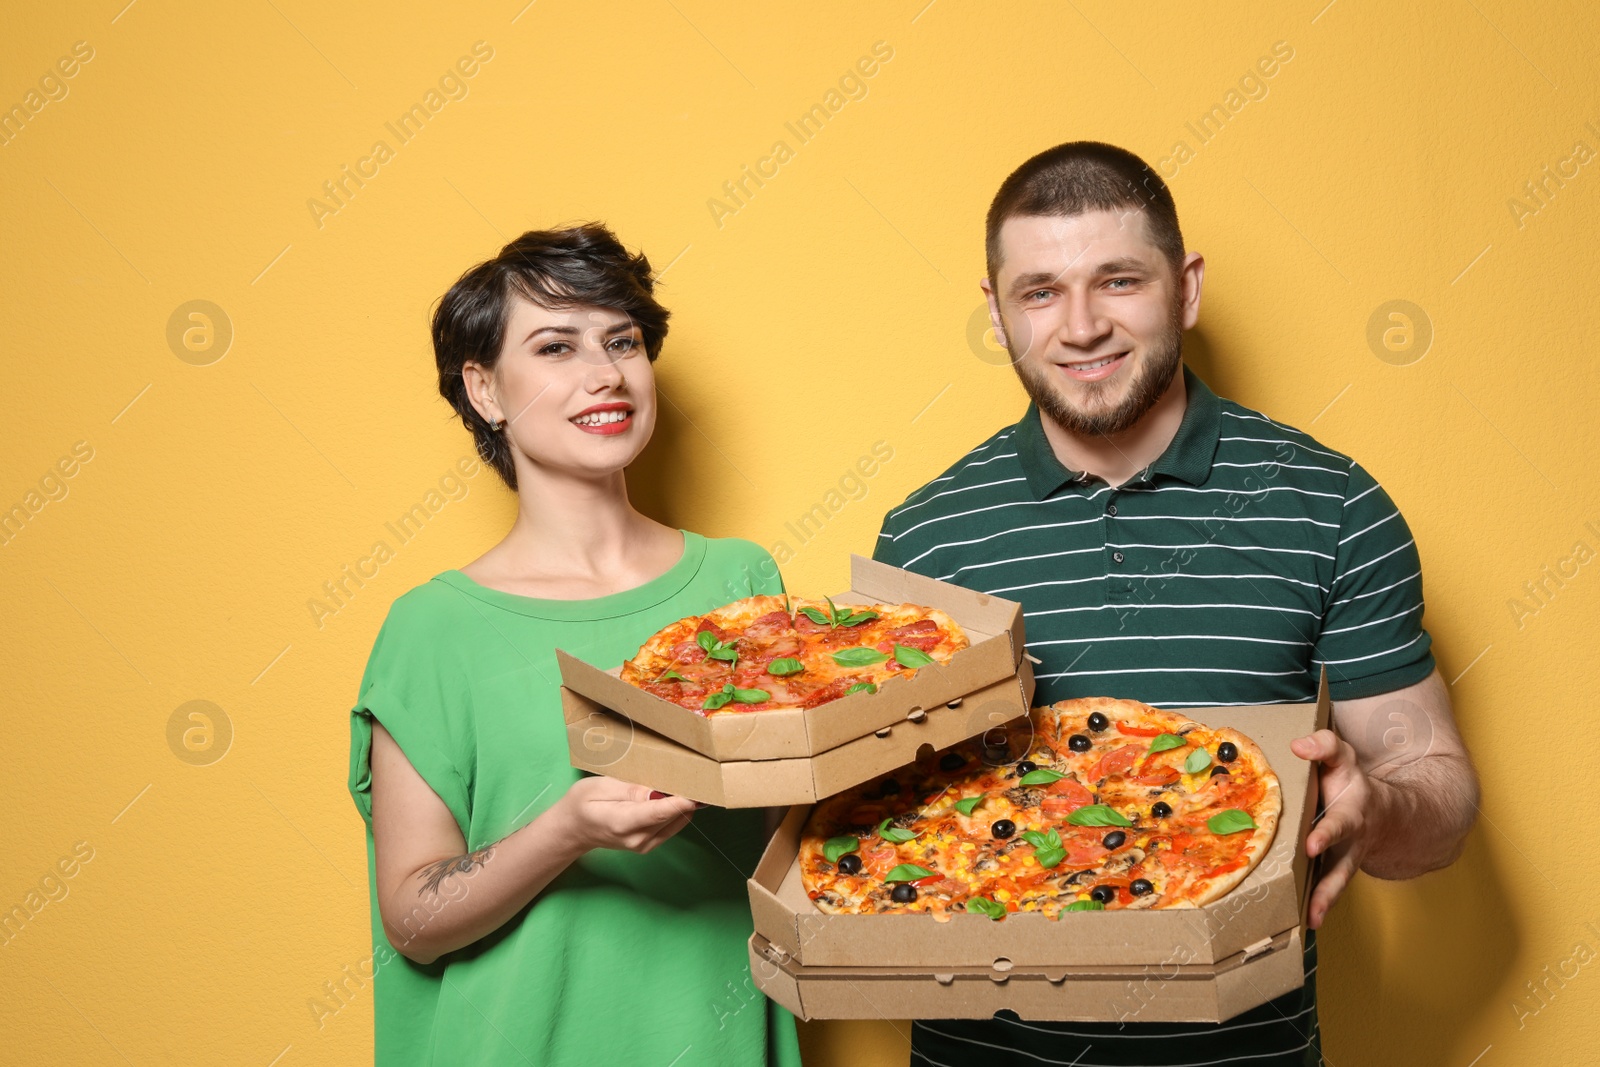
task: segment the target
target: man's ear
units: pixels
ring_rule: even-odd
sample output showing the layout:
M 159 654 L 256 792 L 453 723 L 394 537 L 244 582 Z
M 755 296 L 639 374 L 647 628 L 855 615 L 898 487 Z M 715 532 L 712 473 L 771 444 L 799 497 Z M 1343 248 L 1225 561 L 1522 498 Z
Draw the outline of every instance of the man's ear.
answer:
M 480 364 L 473 361 L 468 361 L 463 364 L 462 374 L 468 398 L 481 417 L 491 423 L 504 422 L 504 416 L 494 395 L 492 374 Z
M 1192 329 L 1198 320 L 1201 290 L 1205 265 L 1203 257 L 1199 252 L 1190 251 L 1182 262 L 1179 275 L 1179 288 L 1182 304 L 1182 329 Z
M 991 323 L 995 332 L 996 340 L 1001 346 L 1009 350 L 1004 327 L 997 298 L 990 280 L 986 277 L 980 280 L 980 287 L 985 295 L 988 306 Z

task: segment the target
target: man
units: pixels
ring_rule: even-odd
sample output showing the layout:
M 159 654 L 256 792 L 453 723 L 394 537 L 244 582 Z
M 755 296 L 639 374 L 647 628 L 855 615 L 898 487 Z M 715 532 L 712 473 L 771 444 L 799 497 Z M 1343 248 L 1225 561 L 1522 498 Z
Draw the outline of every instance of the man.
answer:
M 1322 1062 L 1315 995 L 1316 930 L 1357 868 L 1381 878 L 1408 878 L 1453 863 L 1475 818 L 1479 791 L 1424 629 L 1420 558 L 1406 523 L 1386 493 L 1356 461 L 1256 412 L 1216 396 L 1181 360 L 1181 334 L 1198 320 L 1204 260 L 1184 247 L 1171 194 L 1154 170 L 1122 148 L 1076 141 L 1040 153 L 1006 178 L 988 212 L 986 294 L 993 324 L 1031 401 L 1020 421 L 997 432 L 886 516 L 874 558 L 1022 603 L 1038 687 L 1035 704 L 1099 694 L 1168 707 L 1310 702 L 1326 666 L 1336 726 L 1293 741 L 1295 754 L 1317 762 L 1326 809 L 1306 843 L 1321 872 L 1311 897 L 1303 987 L 1219 1025 L 1141 1022 L 1137 1009 L 1118 1022 L 1058 1024 L 1021 1020 L 1008 1011 L 984 1021 L 917 1021 L 911 1038 L 914 1065 L 1248 1064 L 1254 1067 Z

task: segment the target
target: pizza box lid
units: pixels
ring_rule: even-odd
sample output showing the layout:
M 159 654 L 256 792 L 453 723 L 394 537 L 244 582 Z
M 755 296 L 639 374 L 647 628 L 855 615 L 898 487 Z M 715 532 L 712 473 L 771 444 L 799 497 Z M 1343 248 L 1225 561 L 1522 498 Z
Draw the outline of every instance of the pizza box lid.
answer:
M 802 966 L 757 933 L 748 942 L 751 974 L 758 989 L 801 1019 L 987 1019 L 1006 1008 L 1027 1020 L 1097 1022 L 1223 1022 L 1304 985 L 1301 930 L 1295 928 L 1265 939 L 1213 964 L 1182 963 L 1093 966 L 954 968 L 934 972 L 915 968 Z
M 558 648 L 556 654 L 563 686 L 655 733 L 718 761 L 751 761 L 812 756 L 865 736 L 1017 674 L 1025 643 L 1021 604 L 903 570 L 857 555 L 851 555 L 851 588 L 831 598 L 838 604 L 912 603 L 944 610 L 966 631 L 970 644 L 945 663 L 921 668 L 908 676 L 888 679 L 875 693 L 859 692 L 810 709 L 793 708 L 700 715 L 621 681 L 621 664 L 602 670 Z
M 1283 806 L 1274 840 L 1262 860 L 1233 891 L 1200 908 L 1071 912 L 1052 920 L 1036 912 L 1013 913 L 998 921 L 964 911 L 941 923 L 929 914 L 832 915 L 817 909 L 802 890 L 797 847 L 810 806 L 790 809 L 748 882 L 755 931 L 800 965 L 855 968 L 994 969 L 998 967 L 1161 966 L 1174 962 L 1214 965 L 1261 941 L 1304 926 L 1310 880 L 1304 847 L 1318 801 L 1318 781 L 1311 764 L 1288 749 L 1290 740 L 1332 724 L 1325 670 L 1314 703 L 1180 709 L 1199 723 L 1237 728 L 1258 743 L 1279 780 Z
M 902 721 L 813 756 L 763 760 L 715 760 L 619 716 L 588 697 L 562 686 L 561 695 L 572 763 L 576 767 L 720 807 L 737 808 L 809 804 L 915 760 L 921 753 L 937 751 L 1027 715 L 1035 686 L 1030 664 L 1024 660 L 1018 673 L 967 695 L 916 713 Z

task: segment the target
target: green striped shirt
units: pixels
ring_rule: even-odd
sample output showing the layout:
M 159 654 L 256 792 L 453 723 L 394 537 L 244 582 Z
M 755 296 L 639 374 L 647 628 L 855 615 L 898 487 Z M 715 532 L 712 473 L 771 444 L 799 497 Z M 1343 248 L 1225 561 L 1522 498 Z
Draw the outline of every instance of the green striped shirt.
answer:
M 1036 659 L 1037 705 L 1088 695 L 1133 699 L 1164 708 L 1313 701 L 1324 664 L 1335 701 L 1376 695 L 1419 682 L 1435 667 L 1423 616 L 1421 566 L 1413 537 L 1393 501 L 1360 465 L 1308 435 L 1216 395 L 1186 366 L 1187 408 L 1174 439 L 1159 458 L 1119 487 L 1064 466 L 1051 450 L 1034 403 L 1019 422 L 998 431 L 886 515 L 873 558 L 1023 604 L 1028 652 Z M 1315 936 L 1307 932 L 1307 986 L 1220 1025 L 1155 1023 L 1059 1024 L 1022 1022 L 1009 1012 L 985 1022 L 919 1021 L 913 1029 L 913 1062 L 953 1066 L 967 1062 L 1094 1065 L 1319 1064 L 1315 984 Z

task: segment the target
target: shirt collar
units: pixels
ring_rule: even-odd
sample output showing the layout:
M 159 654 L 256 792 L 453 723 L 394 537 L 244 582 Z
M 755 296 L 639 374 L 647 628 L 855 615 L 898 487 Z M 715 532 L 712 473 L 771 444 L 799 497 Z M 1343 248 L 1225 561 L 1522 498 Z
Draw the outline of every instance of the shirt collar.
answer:
M 1217 395 L 1185 364 L 1182 368 L 1186 389 L 1186 408 L 1178 430 L 1164 452 L 1154 462 L 1131 478 L 1127 484 L 1150 482 L 1158 475 L 1168 475 L 1193 486 L 1203 483 L 1209 475 L 1220 435 L 1220 402 Z M 1083 483 L 1092 479 L 1087 472 L 1070 469 L 1059 460 L 1044 433 L 1041 414 L 1036 403 L 1031 401 L 1026 412 L 1015 428 L 1014 435 L 1017 455 L 1035 499 L 1043 500 L 1069 483 Z

